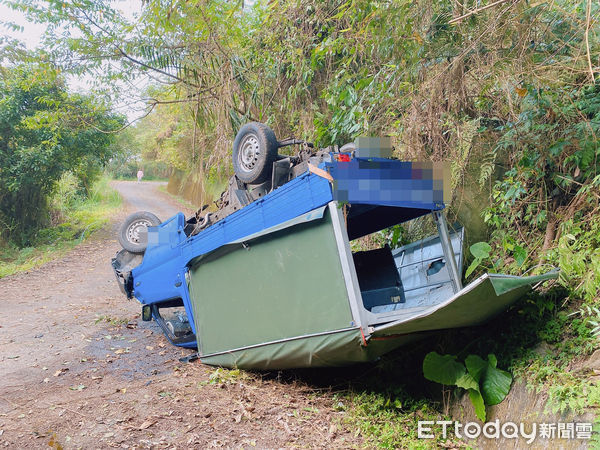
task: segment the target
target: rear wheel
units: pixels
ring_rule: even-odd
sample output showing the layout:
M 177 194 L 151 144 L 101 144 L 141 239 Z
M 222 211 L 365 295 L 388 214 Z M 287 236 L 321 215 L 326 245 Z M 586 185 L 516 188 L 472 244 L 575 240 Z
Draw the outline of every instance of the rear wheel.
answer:
M 252 122 L 245 125 L 241 128 L 236 136 L 233 146 L 233 166 L 238 179 L 247 184 L 259 184 L 268 180 L 271 176 L 273 162 L 277 159 L 278 142 L 273 131 L 267 126 L 261 123 L 256 122 Z
M 118 239 L 122 247 L 126 250 L 133 253 L 142 253 L 146 250 L 148 243 L 147 228 L 153 226 L 158 226 L 161 222 L 157 216 L 147 211 L 141 211 L 132 214 L 126 218 L 119 231 Z

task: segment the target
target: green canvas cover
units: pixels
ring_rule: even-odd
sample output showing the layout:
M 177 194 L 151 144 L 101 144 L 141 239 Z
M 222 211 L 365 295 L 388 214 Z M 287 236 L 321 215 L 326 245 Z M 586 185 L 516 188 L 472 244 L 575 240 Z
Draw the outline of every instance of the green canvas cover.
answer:
M 391 339 L 370 341 L 365 347 L 360 329 L 355 328 L 324 335 L 313 336 L 282 342 L 270 343 L 266 345 L 238 350 L 201 358 L 201 363 L 225 367 L 236 367 L 246 369 L 273 370 L 314 367 L 337 367 L 372 361 L 384 354 L 409 342 L 418 339 L 419 335 L 401 336 L 395 336 Z
M 344 366 L 362 362 L 373 361 L 382 355 L 427 335 L 434 330 L 475 325 L 501 312 L 530 289 L 533 284 L 557 277 L 558 272 L 554 271 L 543 275 L 531 277 L 515 277 L 492 274 L 486 274 L 466 287 L 458 294 L 444 303 L 405 320 L 390 323 L 376 328 L 373 334 L 368 337 L 365 344 L 360 329 L 353 329 L 281 342 L 274 342 L 201 358 L 203 363 L 220 366 L 267 370 L 310 367 Z
M 324 209 L 322 218 L 300 223 L 287 228 L 224 247 L 195 261 L 190 270 L 189 286 L 196 327 L 196 333 L 200 357 L 259 344 L 355 327 L 352 317 L 345 283 L 329 211 Z
M 537 276 L 522 277 L 497 274 L 485 274 L 464 288 L 448 300 L 411 316 L 375 328 L 373 336 L 385 336 L 418 332 L 430 330 L 436 330 L 477 325 L 500 313 L 531 289 L 531 286 L 537 283 L 558 277 L 558 271 L 552 271 L 545 274 Z
M 494 274 L 483 275 L 446 301 L 426 309 L 413 312 L 403 311 L 402 319 L 375 326 L 366 337 L 353 321 L 345 282 L 329 210 L 321 208 L 281 226 L 228 245 L 195 259 L 191 265 L 188 283 L 196 326 L 199 355 L 203 363 L 227 367 L 269 370 L 308 367 L 340 366 L 369 361 L 436 330 L 476 325 L 503 311 L 536 283 L 558 277 L 557 271 L 534 277 L 518 277 Z

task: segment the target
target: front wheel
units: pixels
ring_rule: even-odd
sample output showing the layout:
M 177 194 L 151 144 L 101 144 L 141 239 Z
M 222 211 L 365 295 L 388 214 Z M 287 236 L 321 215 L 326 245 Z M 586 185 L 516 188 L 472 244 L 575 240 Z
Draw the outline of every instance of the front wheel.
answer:
M 118 239 L 122 247 L 126 250 L 133 253 L 144 253 L 148 244 L 147 228 L 160 225 L 161 221 L 156 215 L 146 211 L 141 211 L 132 214 L 127 217 L 119 230 Z

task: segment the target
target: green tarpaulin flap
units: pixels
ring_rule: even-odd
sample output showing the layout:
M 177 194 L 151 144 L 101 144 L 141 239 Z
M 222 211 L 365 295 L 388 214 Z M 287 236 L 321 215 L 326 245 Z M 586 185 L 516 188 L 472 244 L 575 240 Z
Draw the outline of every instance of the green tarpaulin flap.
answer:
M 545 274 L 534 276 L 523 277 L 497 274 L 489 274 L 495 291 L 498 296 L 515 289 L 519 288 L 525 285 L 533 285 L 546 280 L 557 278 L 559 273 L 558 268 Z
M 372 335 L 376 337 L 419 332 L 424 331 L 463 327 L 477 325 L 500 313 L 531 289 L 531 284 L 558 277 L 558 271 L 552 271 L 544 275 L 528 277 L 516 277 L 493 274 L 486 274 L 468 285 L 455 295 L 446 301 L 411 314 L 407 314 L 401 319 L 376 327 Z

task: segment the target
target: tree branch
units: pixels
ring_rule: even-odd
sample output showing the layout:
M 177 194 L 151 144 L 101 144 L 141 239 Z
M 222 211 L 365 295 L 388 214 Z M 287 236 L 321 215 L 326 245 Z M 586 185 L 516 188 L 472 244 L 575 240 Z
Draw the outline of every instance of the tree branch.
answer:
M 82 122 L 89 126 L 93 128 L 97 131 L 106 134 L 115 134 L 120 132 L 127 128 L 137 121 L 138 121 L 148 116 L 154 109 L 158 103 L 150 103 L 148 111 L 141 116 L 127 123 L 119 129 L 113 130 L 103 130 L 91 123 L 86 121 L 83 117 L 79 118 Z
M 134 58 L 124 51 L 120 46 L 115 43 L 116 39 L 109 30 L 99 24 L 86 13 L 86 11 L 81 8 L 78 8 L 79 10 L 87 20 L 91 24 L 97 28 L 110 38 L 114 42 L 110 44 L 119 52 L 119 54 L 123 57 L 131 62 L 149 70 L 154 71 L 183 83 L 195 87 L 199 87 L 181 78 L 166 71 L 149 65 L 141 61 Z

